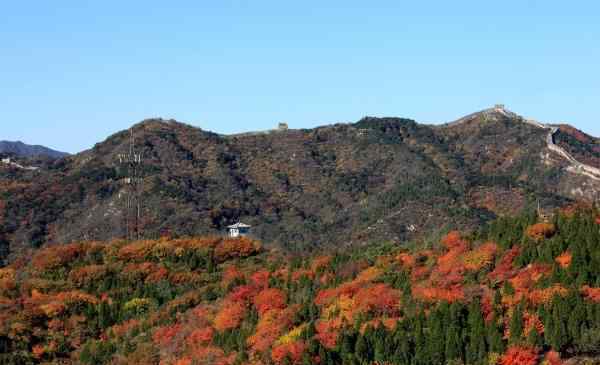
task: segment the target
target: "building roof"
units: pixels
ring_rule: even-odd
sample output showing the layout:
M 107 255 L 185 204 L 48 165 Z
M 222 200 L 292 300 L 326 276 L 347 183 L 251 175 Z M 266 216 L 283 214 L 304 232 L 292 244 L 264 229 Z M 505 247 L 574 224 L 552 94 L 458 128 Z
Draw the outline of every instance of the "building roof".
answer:
M 247 228 L 251 228 L 251 226 L 240 222 L 237 223 L 233 225 L 228 226 L 227 228 L 232 229 Z

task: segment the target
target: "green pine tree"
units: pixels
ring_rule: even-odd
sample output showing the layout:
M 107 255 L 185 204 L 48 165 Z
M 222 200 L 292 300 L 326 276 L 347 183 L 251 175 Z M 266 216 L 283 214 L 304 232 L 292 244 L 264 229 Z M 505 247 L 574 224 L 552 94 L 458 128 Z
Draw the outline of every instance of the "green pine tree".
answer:
M 523 305 L 519 304 L 514 308 L 513 315 L 511 316 L 509 328 L 510 332 L 510 337 L 509 342 L 512 344 L 517 344 L 522 341 L 523 333 L 524 322 L 523 317 Z

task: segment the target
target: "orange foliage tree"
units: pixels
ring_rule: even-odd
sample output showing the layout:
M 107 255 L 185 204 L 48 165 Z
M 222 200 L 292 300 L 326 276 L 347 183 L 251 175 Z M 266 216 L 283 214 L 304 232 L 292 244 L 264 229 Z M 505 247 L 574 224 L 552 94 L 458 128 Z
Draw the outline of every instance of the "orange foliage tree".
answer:
M 492 264 L 493 261 L 498 249 L 496 244 L 492 242 L 487 242 L 489 243 L 484 244 L 476 249 L 468 252 L 464 254 L 463 258 L 463 262 L 466 269 L 474 271 L 479 270 L 487 266 Z
M 51 270 L 68 264 L 72 262 L 77 258 L 85 254 L 86 250 L 91 244 L 71 243 L 73 244 L 56 245 L 47 247 L 36 252 L 32 259 L 32 264 L 34 268 L 41 272 Z
M 535 289 L 529 293 L 529 300 L 535 305 L 545 304 L 550 302 L 554 296 L 559 296 L 564 297 L 568 295 L 568 291 L 569 290 L 557 284 L 548 288 L 542 289 Z
M 247 342 L 252 352 L 257 353 L 264 352 L 277 341 L 292 324 L 294 314 L 297 312 L 297 306 L 292 306 L 284 310 L 274 309 L 267 312 L 260 318 L 254 334 L 248 338 Z
M 540 335 L 544 333 L 545 328 L 538 315 L 534 313 L 528 312 L 523 313 L 524 325 L 524 333 L 526 337 L 534 330 Z
M 234 258 L 241 258 L 250 256 L 260 251 L 261 248 L 258 242 L 252 240 L 246 237 L 236 238 L 226 239 L 219 243 L 215 248 L 215 257 L 217 260 L 222 262 L 229 259 Z
M 441 241 L 444 246 L 449 249 L 453 249 L 466 247 L 468 244 L 468 242 L 462 238 L 460 232 L 456 231 L 452 231 L 447 234 L 447 235 L 443 237 Z
M 404 267 L 408 269 L 409 269 L 413 268 L 416 262 L 415 257 L 412 255 L 408 253 L 399 253 L 396 258 L 399 263 Z
M 330 256 L 319 256 L 313 260 L 311 266 L 311 270 L 316 273 L 328 267 L 332 259 L 332 257 Z
M 412 292 L 414 297 L 428 302 L 436 302 L 443 301 L 454 302 L 464 300 L 465 296 L 464 290 L 461 285 L 456 285 L 450 288 L 446 288 L 438 287 L 431 285 L 424 284 L 422 285 L 413 287 Z
M 559 265 L 562 268 L 568 268 L 570 265 L 572 261 L 572 255 L 570 252 L 566 251 L 560 255 L 555 258 L 555 260 Z
M 552 237 L 556 232 L 556 228 L 554 224 L 548 223 L 537 223 L 527 228 L 526 235 L 532 239 L 538 241 L 548 238 Z
M 214 320 L 214 328 L 220 332 L 227 330 L 239 327 L 240 323 L 244 318 L 247 312 L 246 306 L 242 303 L 238 302 L 234 302 L 224 301 L 221 306 L 221 310 L 217 314 Z

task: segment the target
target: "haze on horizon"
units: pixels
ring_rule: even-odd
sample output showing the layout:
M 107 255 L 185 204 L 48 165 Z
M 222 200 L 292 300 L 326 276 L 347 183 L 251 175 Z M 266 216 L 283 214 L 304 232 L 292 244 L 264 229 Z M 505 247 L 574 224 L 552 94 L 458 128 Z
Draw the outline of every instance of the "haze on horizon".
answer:
M 0 107 L 3 113 L 1 140 L 20 140 L 69 152 L 83 151 L 115 132 L 150 117 L 170 118 L 222 134 L 274 128 L 278 122 L 287 121 L 291 128 L 307 128 L 339 122 L 354 122 L 366 115 L 408 117 L 420 122 L 447 122 L 498 103 L 519 114 L 551 123 L 566 122 L 592 135 L 600 136 L 598 101 L 600 97 L 600 43 L 600 4 L 592 1 L 505 1 L 500 7 L 476 1 L 445 2 L 432 0 L 413 5 L 383 0 L 375 5 L 352 1 L 286 3 L 271 1 L 251 2 L 229 1 L 210 4 L 179 0 L 176 4 L 153 1 L 110 2 L 60 1 L 35 4 L 7 3 L 0 15 Z

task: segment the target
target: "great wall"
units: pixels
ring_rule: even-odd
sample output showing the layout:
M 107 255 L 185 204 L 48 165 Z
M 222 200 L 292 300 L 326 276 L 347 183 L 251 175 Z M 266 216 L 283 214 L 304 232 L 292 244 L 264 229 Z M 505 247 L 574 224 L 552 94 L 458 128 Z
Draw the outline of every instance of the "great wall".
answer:
M 577 174 L 584 175 L 594 180 L 600 181 L 600 169 L 594 167 L 580 162 L 571 155 L 571 154 L 555 143 L 554 135 L 559 131 L 559 127 L 540 123 L 537 121 L 529 119 L 522 119 L 526 123 L 549 131 L 546 137 L 546 142 L 548 149 L 560 155 L 567 160 L 570 164 L 566 169 L 570 172 Z
M 512 112 L 505 109 L 504 105 L 498 104 L 493 107 L 482 111 L 470 114 L 455 121 L 443 125 L 440 127 L 451 127 L 465 123 L 479 117 L 484 117 L 492 113 L 500 114 L 515 119 L 520 120 L 525 123 L 541 129 L 548 130 L 546 137 L 547 148 L 563 157 L 569 164 L 566 169 L 568 171 L 575 174 L 583 175 L 593 180 L 600 181 L 600 169 L 583 163 L 574 158 L 571 154 L 555 143 L 554 137 L 559 130 L 559 127 L 553 125 L 541 123 L 533 119 L 524 118 Z
M 1 163 L 18 169 L 24 170 L 35 171 L 39 170 L 39 167 L 24 166 L 17 163 L 13 161 L 9 158 L 3 158 L 1 161 Z

